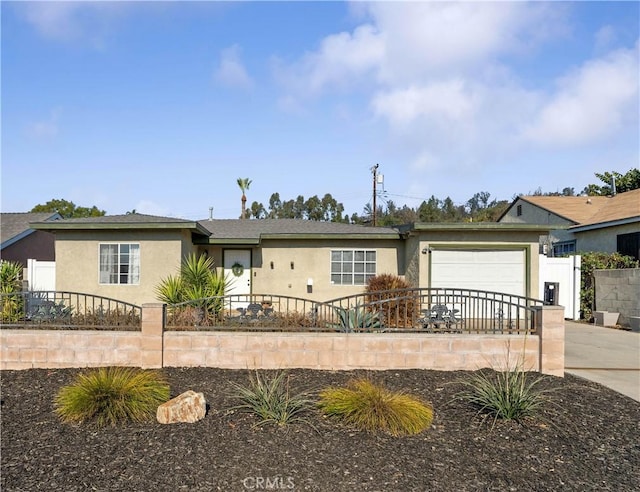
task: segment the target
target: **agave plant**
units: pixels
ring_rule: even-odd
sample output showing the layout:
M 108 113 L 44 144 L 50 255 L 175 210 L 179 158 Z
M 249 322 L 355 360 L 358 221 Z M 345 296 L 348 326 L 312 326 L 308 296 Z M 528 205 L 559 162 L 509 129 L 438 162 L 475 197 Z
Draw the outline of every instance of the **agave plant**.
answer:
M 339 323 L 337 325 L 342 332 L 352 332 L 356 330 L 361 330 L 370 331 L 378 329 L 381 327 L 379 313 L 366 310 L 366 308 L 362 306 L 357 305 L 353 308 L 348 309 L 340 307 L 335 308 Z

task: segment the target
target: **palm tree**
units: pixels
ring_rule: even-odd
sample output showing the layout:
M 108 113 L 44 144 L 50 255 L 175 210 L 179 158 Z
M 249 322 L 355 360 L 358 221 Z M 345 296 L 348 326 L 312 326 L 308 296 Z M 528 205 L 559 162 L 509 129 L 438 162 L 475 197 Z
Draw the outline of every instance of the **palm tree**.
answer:
M 246 203 L 247 199 L 245 193 L 246 189 L 247 191 L 252 181 L 248 178 L 238 178 L 237 183 L 240 188 L 242 192 L 241 203 L 242 201 L 241 215 L 241 219 L 246 218 Z

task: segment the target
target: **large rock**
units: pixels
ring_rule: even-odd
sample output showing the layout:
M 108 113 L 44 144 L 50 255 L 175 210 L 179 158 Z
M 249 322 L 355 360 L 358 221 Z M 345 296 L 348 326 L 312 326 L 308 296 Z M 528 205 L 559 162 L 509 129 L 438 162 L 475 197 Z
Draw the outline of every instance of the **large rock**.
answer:
M 204 418 L 206 411 L 206 402 L 203 393 L 199 393 L 189 390 L 167 402 L 159 406 L 157 410 L 157 421 L 163 424 L 168 424 L 182 422 L 193 423 Z

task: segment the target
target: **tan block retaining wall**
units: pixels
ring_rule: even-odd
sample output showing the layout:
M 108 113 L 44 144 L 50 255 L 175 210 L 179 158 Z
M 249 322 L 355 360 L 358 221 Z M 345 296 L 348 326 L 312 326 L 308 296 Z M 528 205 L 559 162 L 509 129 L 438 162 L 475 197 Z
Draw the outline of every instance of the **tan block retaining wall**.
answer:
M 527 369 L 559 376 L 564 375 L 564 309 L 556 306 L 539 307 L 536 335 L 487 335 L 360 333 L 344 334 L 338 333 L 224 332 L 180 332 L 164 331 L 164 309 L 162 304 L 148 304 L 143 306 L 142 332 L 126 332 L 39 330 L 0 330 L 0 369 L 79 367 L 121 365 L 147 368 L 199 366 L 238 369 L 273 369 L 302 368 L 328 370 L 369 369 L 373 370 L 394 369 L 472 370 L 484 367 L 504 368 L 507 363 L 511 366 L 520 363 Z

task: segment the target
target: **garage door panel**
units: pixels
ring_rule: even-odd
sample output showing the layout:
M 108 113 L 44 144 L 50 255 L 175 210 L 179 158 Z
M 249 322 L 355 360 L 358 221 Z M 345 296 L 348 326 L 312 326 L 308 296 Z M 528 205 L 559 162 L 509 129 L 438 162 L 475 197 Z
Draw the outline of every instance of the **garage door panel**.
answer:
M 502 292 L 517 295 L 525 295 L 525 250 L 434 250 L 431 255 L 431 287 L 441 287 Z

